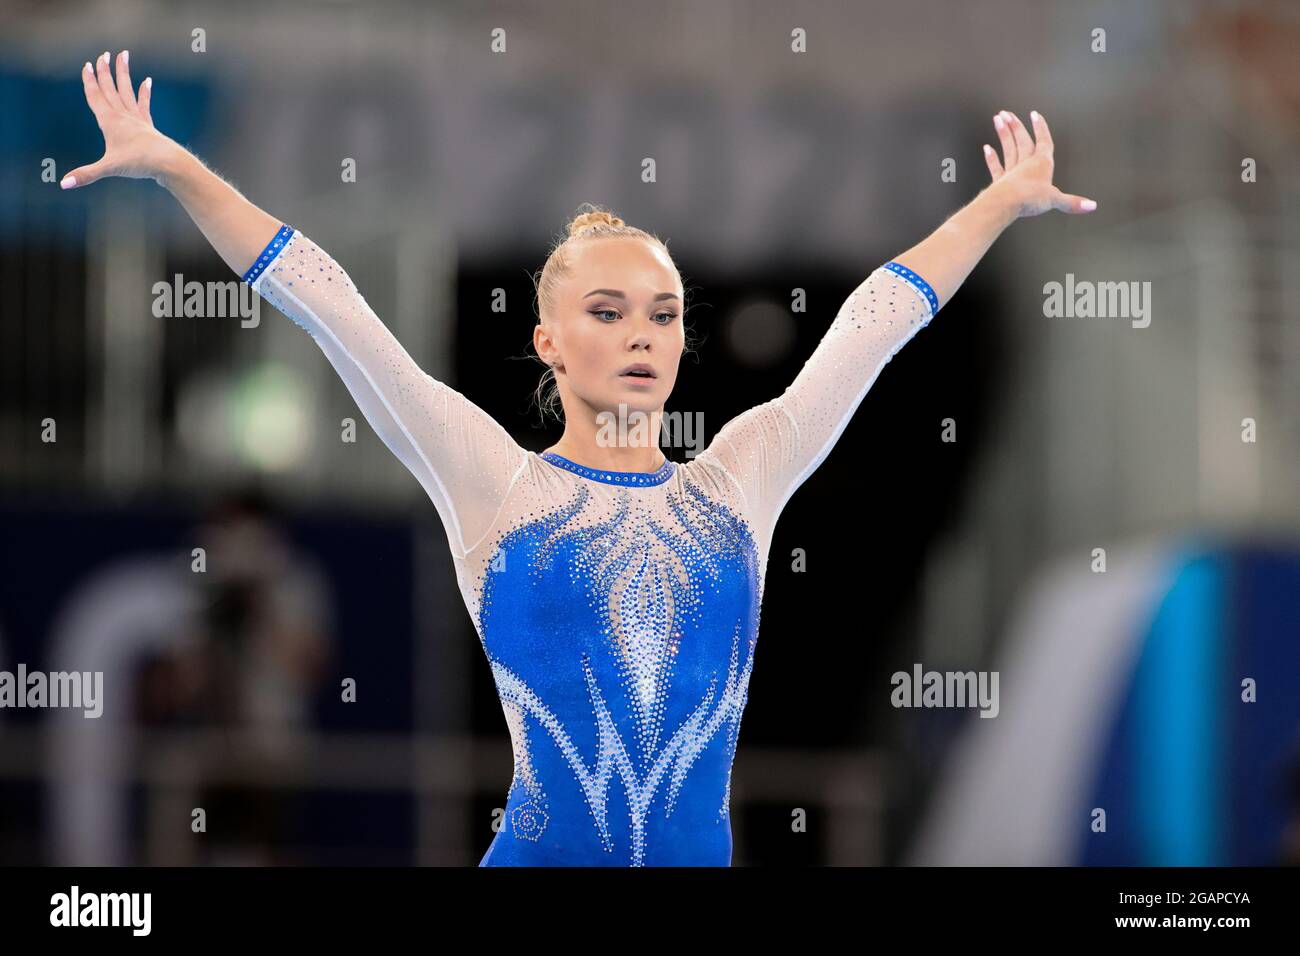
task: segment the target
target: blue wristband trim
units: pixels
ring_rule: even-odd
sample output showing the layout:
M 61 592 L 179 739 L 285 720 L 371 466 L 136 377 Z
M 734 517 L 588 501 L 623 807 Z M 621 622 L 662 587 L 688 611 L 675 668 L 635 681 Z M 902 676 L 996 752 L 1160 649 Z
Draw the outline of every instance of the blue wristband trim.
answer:
M 294 227 L 283 224 L 274 237 L 243 276 L 243 281 L 251 285 L 269 266 L 279 254 L 295 232 Z
M 890 261 L 883 267 L 895 273 L 908 282 L 924 296 L 930 305 L 930 313 L 931 317 L 937 314 L 939 307 L 938 298 L 931 286 L 918 274 L 894 261 Z

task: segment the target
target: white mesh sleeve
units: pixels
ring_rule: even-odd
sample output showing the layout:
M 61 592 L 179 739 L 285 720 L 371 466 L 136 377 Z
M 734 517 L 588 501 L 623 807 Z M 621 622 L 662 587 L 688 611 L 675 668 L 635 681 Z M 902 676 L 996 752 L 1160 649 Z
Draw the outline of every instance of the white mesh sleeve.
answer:
M 921 277 L 893 261 L 875 270 L 851 293 L 802 370 L 781 396 L 749 409 L 726 423 L 700 457 L 720 465 L 743 491 L 752 519 L 768 536 L 790 496 L 825 459 L 883 367 L 938 311 L 937 297 Z
M 515 479 L 524 466 L 527 454 L 496 421 L 459 392 L 424 372 L 376 315 L 339 264 L 310 239 L 286 225 L 243 277 L 265 300 L 307 331 L 326 355 L 378 436 L 417 478 L 436 507 L 459 557 L 467 553 L 488 531 Z

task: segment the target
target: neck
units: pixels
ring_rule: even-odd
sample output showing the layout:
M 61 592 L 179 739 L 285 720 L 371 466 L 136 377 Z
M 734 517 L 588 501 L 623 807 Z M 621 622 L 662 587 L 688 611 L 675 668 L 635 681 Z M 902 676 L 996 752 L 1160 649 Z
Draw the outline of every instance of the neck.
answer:
M 662 417 L 662 409 L 651 412 L 613 411 L 576 420 L 568 419 L 561 439 L 545 451 L 559 455 L 583 466 L 601 470 L 648 473 L 657 471 L 667 459 L 659 448 L 658 441 Z

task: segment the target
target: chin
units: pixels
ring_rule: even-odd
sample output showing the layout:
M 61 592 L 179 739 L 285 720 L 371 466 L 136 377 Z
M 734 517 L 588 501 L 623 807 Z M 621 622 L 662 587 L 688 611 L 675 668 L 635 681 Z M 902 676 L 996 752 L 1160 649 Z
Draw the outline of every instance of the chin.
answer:
M 659 410 L 664 403 L 657 393 L 659 389 L 655 389 L 655 393 L 648 392 L 632 395 L 616 397 L 610 406 L 610 412 L 617 413 L 620 405 L 625 406 L 628 412 L 636 411 L 645 413 L 649 413 Z
M 656 386 L 654 389 L 636 393 L 628 392 L 611 396 L 603 405 L 603 413 L 614 416 L 619 414 L 621 404 L 625 409 L 629 416 L 634 412 L 648 415 L 659 410 L 663 405 L 663 400 L 660 394 L 660 389 Z

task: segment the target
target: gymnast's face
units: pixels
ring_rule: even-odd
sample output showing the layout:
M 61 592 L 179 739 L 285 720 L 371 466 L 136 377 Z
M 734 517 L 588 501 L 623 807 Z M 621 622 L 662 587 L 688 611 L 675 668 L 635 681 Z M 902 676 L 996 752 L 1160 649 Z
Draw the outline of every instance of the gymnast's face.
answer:
M 554 309 L 535 329 L 534 344 L 543 360 L 555 364 L 556 379 L 568 418 L 575 398 L 595 411 L 617 414 L 621 403 L 630 411 L 660 412 L 674 385 L 685 342 L 683 322 L 684 292 L 679 274 L 664 250 L 655 244 L 633 237 L 607 237 L 577 242 L 570 256 L 570 270 L 555 288 Z M 626 374 L 629 365 L 648 365 L 650 376 Z

